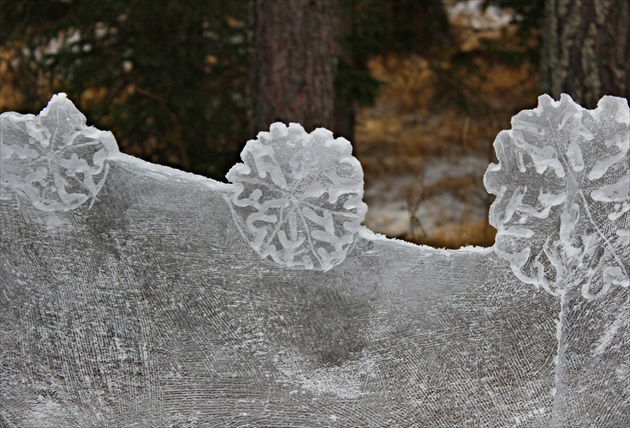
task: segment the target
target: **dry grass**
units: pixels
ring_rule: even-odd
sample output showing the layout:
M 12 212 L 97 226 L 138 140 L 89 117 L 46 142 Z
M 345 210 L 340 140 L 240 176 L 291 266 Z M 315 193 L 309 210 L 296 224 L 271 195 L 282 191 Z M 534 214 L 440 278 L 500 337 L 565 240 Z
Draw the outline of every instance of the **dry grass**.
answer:
M 510 119 L 518 111 L 536 106 L 539 93 L 537 68 L 527 61 L 508 65 L 492 59 L 481 50 L 483 37 L 505 38 L 509 45 L 515 33 L 515 27 L 509 26 L 503 30 L 484 33 L 472 32 L 456 27 L 460 31 L 459 48 L 462 52 L 479 52 L 473 59 L 477 74 L 460 74 L 449 64 L 431 64 L 428 60 L 417 57 L 402 58 L 394 56 L 373 58 L 369 64 L 371 73 L 383 83 L 375 106 L 358 111 L 355 139 L 356 153 L 364 168 L 366 188 L 381 182 L 392 183 L 398 178 L 408 177 L 404 182 L 414 182 L 399 195 L 407 207 L 410 219 L 408 232 L 399 237 L 413 242 L 448 248 L 458 248 L 464 245 L 493 245 L 495 232 L 487 223 L 487 208 L 491 200 L 482 185 L 481 174 L 471 176 L 464 172 L 458 177 L 445 177 L 430 185 L 422 182 L 423 168 L 427 163 L 441 158 L 454 160 L 462 156 L 472 156 L 484 159 L 489 163 L 494 161 L 493 141 L 500 130 L 510 129 Z M 448 220 L 428 231 L 415 215 L 421 205 L 447 193 L 454 194 L 472 207 L 476 207 L 477 216 L 456 216 L 447 211 L 452 207 L 444 207 L 445 212 L 440 217 Z M 467 110 L 450 103 L 441 103 L 436 83 L 442 77 L 439 70 L 448 71 L 450 77 L 461 75 L 463 79 L 453 81 L 452 85 L 460 85 Z M 378 196 L 371 192 L 369 206 L 379 206 Z M 479 218 L 479 212 L 486 212 L 486 218 Z M 382 197 L 391 199 L 391 194 Z
M 430 235 L 427 236 L 417 233 L 410 232 L 397 238 L 423 245 L 427 245 L 438 248 L 442 248 L 457 249 L 463 246 L 471 246 L 489 247 L 494 244 L 496 230 L 484 220 L 480 220 L 470 223 L 451 224 L 435 228 Z

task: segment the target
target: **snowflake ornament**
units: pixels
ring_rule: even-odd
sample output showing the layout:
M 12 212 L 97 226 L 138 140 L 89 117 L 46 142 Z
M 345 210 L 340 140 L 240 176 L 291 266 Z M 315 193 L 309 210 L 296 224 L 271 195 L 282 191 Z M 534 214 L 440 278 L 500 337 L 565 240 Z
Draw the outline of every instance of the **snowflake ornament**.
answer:
M 540 286 L 555 296 L 571 289 L 580 289 L 584 298 L 591 299 L 605 295 L 612 286 L 628 287 L 630 267 L 630 111 L 626 99 L 607 96 L 602 98 L 594 111 L 584 109 L 563 93 L 559 102 L 546 95 L 540 96 L 537 109 L 521 112 L 512 119 L 512 130 L 499 133 L 494 145 L 499 163 L 490 165 L 484 177 L 485 187 L 497 197 L 490 210 L 490 222 L 498 231 L 494 249 L 497 254 L 509 261 L 514 274 L 524 282 Z
M 0 116 L 0 159 L 1 173 L 0 180 L 3 199 L 11 198 L 13 193 L 28 200 L 37 208 L 46 211 L 70 211 L 88 201 L 92 204 L 103 185 L 107 176 L 109 167 L 106 161 L 111 155 L 118 152 L 118 147 L 113 135 L 109 132 L 86 126 L 86 118 L 63 93 L 54 96 L 37 117 L 31 114 L 23 115 L 12 112 L 5 113 Z
M 330 131 L 319 128 L 309 134 L 298 124 L 292 122 L 288 127 L 281 123 L 273 123 L 269 132 L 260 132 L 255 140 L 249 140 L 241 154 L 242 163 L 235 165 L 227 174 L 228 180 L 233 183 L 233 192 L 229 200 L 235 220 L 243 236 L 254 250 L 264 258 L 286 267 L 327 271 L 342 262 L 354 244 L 368 207 L 362 202 L 363 192 L 363 173 L 360 163 L 352 154 L 351 144 L 343 138 L 334 139 Z

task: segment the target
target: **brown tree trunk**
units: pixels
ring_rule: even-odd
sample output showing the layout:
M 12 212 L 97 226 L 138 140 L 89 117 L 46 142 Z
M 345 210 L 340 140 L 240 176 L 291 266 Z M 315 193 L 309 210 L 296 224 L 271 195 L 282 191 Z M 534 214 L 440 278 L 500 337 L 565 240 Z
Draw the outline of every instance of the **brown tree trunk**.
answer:
M 630 0 L 546 0 L 545 18 L 541 64 L 542 89 L 557 98 L 562 93 L 567 93 L 585 107 L 594 108 L 602 95 L 614 95 L 630 98 Z
M 320 126 L 331 128 L 334 108 L 334 79 L 336 67 L 335 52 L 335 23 L 334 12 L 335 2 L 327 0 L 253 0 L 253 16 L 254 32 L 253 39 L 254 57 L 251 86 L 252 120 L 255 132 L 269 129 L 270 124 L 277 121 L 287 122 L 298 122 L 308 131 Z
M 337 42 L 336 48 L 337 66 L 336 78 L 339 78 L 339 70 L 345 64 L 357 67 L 352 43 L 348 42 L 355 36 L 354 19 L 353 19 L 355 4 L 356 0 L 342 0 L 337 6 L 335 10 L 335 35 Z M 355 113 L 355 106 L 353 100 L 345 99 L 344 92 L 338 85 L 343 86 L 343 82 L 339 82 L 335 81 L 335 91 L 333 117 L 333 130 L 336 135 L 343 137 L 354 143 Z M 360 64 L 366 68 L 368 64 Z

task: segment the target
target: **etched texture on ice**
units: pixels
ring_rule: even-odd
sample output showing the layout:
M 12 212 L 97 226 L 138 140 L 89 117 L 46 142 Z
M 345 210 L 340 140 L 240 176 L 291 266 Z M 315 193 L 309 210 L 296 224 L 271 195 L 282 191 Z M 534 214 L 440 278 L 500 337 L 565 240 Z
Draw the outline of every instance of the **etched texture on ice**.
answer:
M 242 234 L 256 252 L 280 265 L 296 268 L 322 270 L 328 270 L 342 262 L 353 245 L 367 209 L 362 201 L 363 191 L 363 173 L 360 163 L 353 157 L 351 144 L 343 138 L 334 139 L 330 131 L 320 128 L 309 134 L 298 124 L 291 123 L 288 127 L 281 123 L 273 123 L 269 132 L 260 132 L 255 140 L 249 140 L 241 154 L 242 163 L 235 165 L 226 176 L 234 184 L 234 190 L 230 198 L 230 204 L 236 221 Z
M 564 290 L 580 287 L 583 296 L 589 299 L 604 295 L 613 285 L 628 286 L 630 243 L 630 194 L 629 135 L 630 112 L 626 99 L 604 96 L 595 110 L 585 110 L 565 94 L 557 102 L 545 95 L 539 98 L 539 107 L 521 112 L 512 119 L 512 130 L 500 132 L 494 144 L 499 164 L 490 164 L 484 179 L 486 189 L 497 197 L 490 210 L 490 223 L 498 229 L 495 251 L 510 262 L 513 272 L 524 282 L 540 286 L 556 296 Z
M 54 96 L 46 107 L 37 117 L 31 114 L 23 115 L 12 112 L 5 113 L 0 116 L 0 143 L 1 189 L 3 199 L 11 198 L 13 194 L 27 198 L 36 208 L 47 211 L 68 211 L 76 208 L 87 201 L 94 202 L 107 176 L 109 167 L 105 160 L 112 154 L 119 151 L 112 133 L 86 126 L 86 118 L 63 93 Z

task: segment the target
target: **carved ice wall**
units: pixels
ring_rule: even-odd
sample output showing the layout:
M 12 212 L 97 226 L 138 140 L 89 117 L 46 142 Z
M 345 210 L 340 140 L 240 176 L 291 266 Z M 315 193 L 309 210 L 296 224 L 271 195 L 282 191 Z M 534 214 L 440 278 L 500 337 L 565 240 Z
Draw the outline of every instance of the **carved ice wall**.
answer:
M 347 142 L 321 129 L 308 134 L 298 124 L 276 124 L 247 143 L 226 184 L 152 164 L 119 153 L 112 134 L 85 126 L 85 118 L 64 95 L 57 95 L 38 117 L 5 112 L 0 118 L 0 222 L 0 421 L 7 426 L 469 426 L 628 426 L 630 421 L 630 370 L 628 364 L 630 218 L 629 111 L 626 99 L 604 97 L 595 111 L 584 110 L 565 95 L 557 102 L 543 95 L 537 109 L 520 113 L 494 143 L 499 162 L 487 168 L 486 189 L 497 196 L 489 219 L 498 230 L 496 246 L 452 251 L 418 246 L 377 236 L 361 226 L 367 207 L 362 201 L 364 175 Z

